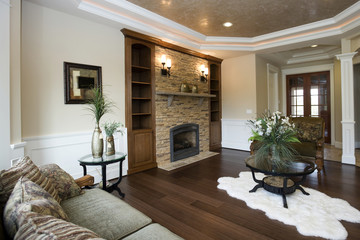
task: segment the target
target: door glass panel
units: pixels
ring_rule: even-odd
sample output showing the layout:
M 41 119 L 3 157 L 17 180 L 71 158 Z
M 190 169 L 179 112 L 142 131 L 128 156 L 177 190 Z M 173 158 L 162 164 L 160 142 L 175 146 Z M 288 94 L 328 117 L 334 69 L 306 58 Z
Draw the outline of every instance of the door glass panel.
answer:
M 298 74 L 290 76 L 287 76 L 287 87 L 288 91 L 287 102 L 289 104 L 288 108 L 288 115 L 293 117 L 302 116 L 307 116 L 320 117 L 325 120 L 325 135 L 326 137 L 325 142 L 330 143 L 330 115 L 330 90 L 329 86 L 330 76 L 329 72 L 319 72 L 317 73 L 310 73 Z
M 312 117 L 317 116 L 319 115 L 319 106 L 311 106 L 311 116 L 314 116 Z

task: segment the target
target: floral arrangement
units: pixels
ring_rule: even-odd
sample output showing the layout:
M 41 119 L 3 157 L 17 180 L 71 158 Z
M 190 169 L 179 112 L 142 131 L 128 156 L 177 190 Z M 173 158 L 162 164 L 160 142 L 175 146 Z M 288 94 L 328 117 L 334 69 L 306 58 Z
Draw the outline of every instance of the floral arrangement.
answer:
M 257 142 L 255 148 L 259 150 L 257 150 L 255 156 L 255 162 L 270 160 L 272 165 L 274 165 L 277 167 L 282 167 L 287 166 L 289 162 L 293 160 L 295 155 L 297 154 L 296 150 L 292 147 L 290 143 L 300 142 L 296 136 L 297 132 L 294 124 L 290 122 L 288 117 L 282 117 L 280 112 L 277 111 L 273 113 L 267 112 L 261 117 L 255 120 L 248 120 L 252 126 L 252 132 L 253 136 L 250 137 L 249 140 Z
M 107 122 L 104 124 L 103 125 L 104 128 L 107 136 L 112 136 L 116 130 L 120 127 L 124 127 L 124 125 L 119 122 L 113 121 L 115 122 Z M 122 134 L 123 134 L 123 131 L 121 130 L 117 130 Z

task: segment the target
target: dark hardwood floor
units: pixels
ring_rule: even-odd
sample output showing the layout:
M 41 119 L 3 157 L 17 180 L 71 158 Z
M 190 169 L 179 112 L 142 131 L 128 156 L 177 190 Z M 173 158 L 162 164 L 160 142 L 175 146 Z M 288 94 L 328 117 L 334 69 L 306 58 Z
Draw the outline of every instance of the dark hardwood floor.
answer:
M 268 218 L 262 211 L 252 209 L 246 206 L 245 202 L 228 196 L 226 192 L 217 188 L 217 179 L 224 176 L 237 177 L 240 171 L 250 171 L 245 165 L 244 160 L 250 153 L 227 149 L 222 149 L 218 155 L 170 172 L 159 169 L 154 169 L 125 177 L 120 184 L 120 188 L 126 195 L 124 200 L 151 218 L 155 222 L 159 223 L 185 239 L 298 239 L 321 239 L 319 238 L 302 236 L 297 232 L 296 228 Z M 337 162 L 325 161 L 326 172 L 319 175 L 315 172 L 309 176 L 303 185 L 316 189 L 332 197 L 344 199 L 354 207 L 360 210 L 360 168 L 355 166 L 343 165 Z M 360 239 L 360 224 L 341 221 L 348 232 L 348 239 Z

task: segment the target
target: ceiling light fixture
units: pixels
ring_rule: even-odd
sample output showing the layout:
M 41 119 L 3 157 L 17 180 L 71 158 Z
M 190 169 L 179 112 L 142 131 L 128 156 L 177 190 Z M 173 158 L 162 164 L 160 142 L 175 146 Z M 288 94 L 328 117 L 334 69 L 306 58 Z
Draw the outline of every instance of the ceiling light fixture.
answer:
M 315 45 L 311 45 L 310 47 L 314 48 L 318 46 L 317 44 L 313 44 Z
M 226 22 L 222 24 L 224 25 L 223 26 L 227 27 L 231 27 L 233 24 L 230 22 Z

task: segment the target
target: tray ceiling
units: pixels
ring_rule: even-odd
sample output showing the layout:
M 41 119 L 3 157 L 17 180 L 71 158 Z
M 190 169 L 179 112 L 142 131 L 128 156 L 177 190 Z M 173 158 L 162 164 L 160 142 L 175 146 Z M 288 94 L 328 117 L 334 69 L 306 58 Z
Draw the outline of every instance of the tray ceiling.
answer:
M 253 37 L 270 33 L 326 19 L 331 18 L 335 16 L 358 1 L 354 0 L 265 0 L 167 0 L 128 0 L 128 1 L 198 32 L 207 36 L 238 37 Z M 232 22 L 234 26 L 227 28 L 223 27 L 223 22 Z

